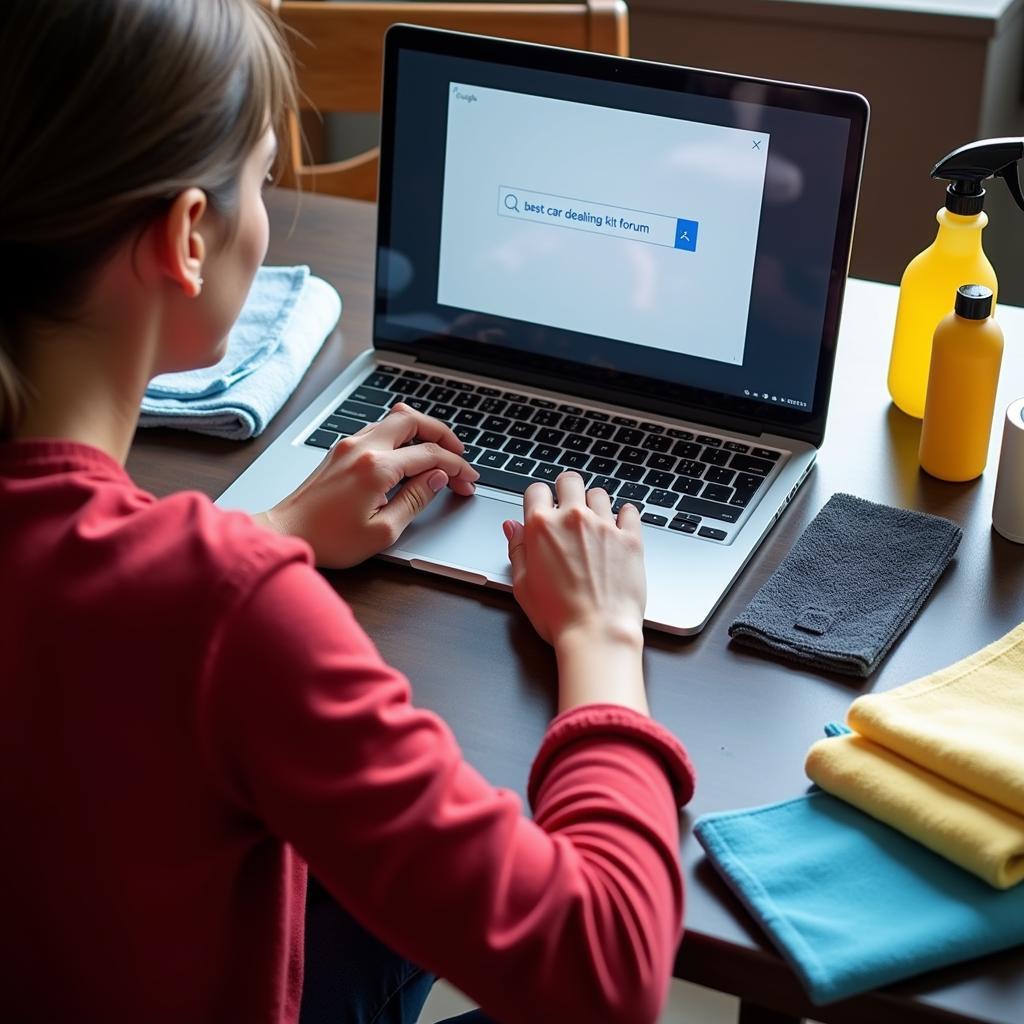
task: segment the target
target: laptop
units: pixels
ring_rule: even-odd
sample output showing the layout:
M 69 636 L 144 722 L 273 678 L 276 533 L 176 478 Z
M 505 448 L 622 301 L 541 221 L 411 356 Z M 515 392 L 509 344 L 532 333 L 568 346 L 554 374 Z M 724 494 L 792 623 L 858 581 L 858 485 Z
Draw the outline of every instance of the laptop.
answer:
M 337 442 L 402 401 L 452 425 L 481 477 L 472 499 L 443 492 L 383 557 L 418 569 L 481 585 L 512 588 L 502 521 L 520 515 L 524 489 L 571 468 L 610 493 L 615 508 L 635 503 L 643 520 L 648 583 L 647 626 L 676 634 L 697 634 L 806 478 L 823 439 L 868 121 L 868 102 L 856 94 L 399 24 L 385 41 L 373 345 L 356 358 L 217 500 L 224 507 L 259 512 L 294 490 Z

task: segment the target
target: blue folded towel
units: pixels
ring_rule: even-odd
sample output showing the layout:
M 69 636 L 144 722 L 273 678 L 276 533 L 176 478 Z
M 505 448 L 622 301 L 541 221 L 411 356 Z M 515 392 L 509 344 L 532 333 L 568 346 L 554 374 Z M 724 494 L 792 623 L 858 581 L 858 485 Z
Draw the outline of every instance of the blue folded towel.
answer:
M 258 435 L 290 396 L 340 316 L 342 299 L 331 285 L 311 275 L 307 267 L 260 267 L 239 317 L 231 330 L 225 355 L 215 366 L 157 376 L 150 384 L 143 398 L 139 426 L 172 426 L 236 440 Z
M 820 1004 L 848 997 L 930 970 L 1024 943 L 1024 885 L 1002 892 L 896 831 L 820 790 L 802 797 L 761 808 L 705 815 L 697 821 L 694 832 L 720 873 L 796 971 L 814 1002 Z

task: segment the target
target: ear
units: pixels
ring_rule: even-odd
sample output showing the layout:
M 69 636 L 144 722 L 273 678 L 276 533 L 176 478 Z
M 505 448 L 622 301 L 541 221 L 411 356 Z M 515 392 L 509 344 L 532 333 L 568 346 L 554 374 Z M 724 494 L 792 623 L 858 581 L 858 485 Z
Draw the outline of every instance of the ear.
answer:
M 202 286 L 202 269 L 206 254 L 206 245 L 199 226 L 207 210 L 207 197 L 200 188 L 190 187 L 179 194 L 173 201 L 158 230 L 163 273 L 183 289 L 184 295 L 195 298 L 200 294 Z

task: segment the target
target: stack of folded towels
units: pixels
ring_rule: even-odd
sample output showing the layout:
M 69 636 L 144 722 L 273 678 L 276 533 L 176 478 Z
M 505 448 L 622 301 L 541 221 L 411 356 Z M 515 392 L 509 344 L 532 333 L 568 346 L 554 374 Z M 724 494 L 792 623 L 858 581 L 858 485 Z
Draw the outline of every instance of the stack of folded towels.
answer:
M 829 729 L 833 737 L 815 743 L 807 758 L 807 775 L 821 788 L 797 799 L 752 810 L 705 815 L 694 830 L 716 866 L 795 968 L 816 1003 L 833 1001 L 919 973 L 1024 942 L 1024 838 L 1024 627 L 1023 623 L 998 641 L 952 666 L 887 693 L 861 697 L 849 708 L 848 726 Z
M 311 275 L 308 266 L 260 267 L 238 319 L 230 332 L 224 357 L 214 366 L 159 376 L 152 380 L 143 398 L 139 423 L 141 427 L 169 426 L 237 440 L 258 436 L 292 393 L 337 322 L 341 312 L 341 298 L 331 284 Z

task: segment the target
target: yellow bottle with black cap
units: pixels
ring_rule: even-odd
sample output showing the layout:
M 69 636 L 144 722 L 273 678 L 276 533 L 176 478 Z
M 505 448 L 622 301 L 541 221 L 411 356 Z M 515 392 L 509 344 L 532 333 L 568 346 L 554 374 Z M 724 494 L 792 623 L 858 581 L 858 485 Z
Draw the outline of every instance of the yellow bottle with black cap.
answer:
M 1003 334 L 992 315 L 993 291 L 985 285 L 969 284 L 957 289 L 954 310 L 940 322 L 934 333 L 919 453 L 921 467 L 939 479 L 958 482 L 972 480 L 983 472 L 987 459 L 1003 346 Z

